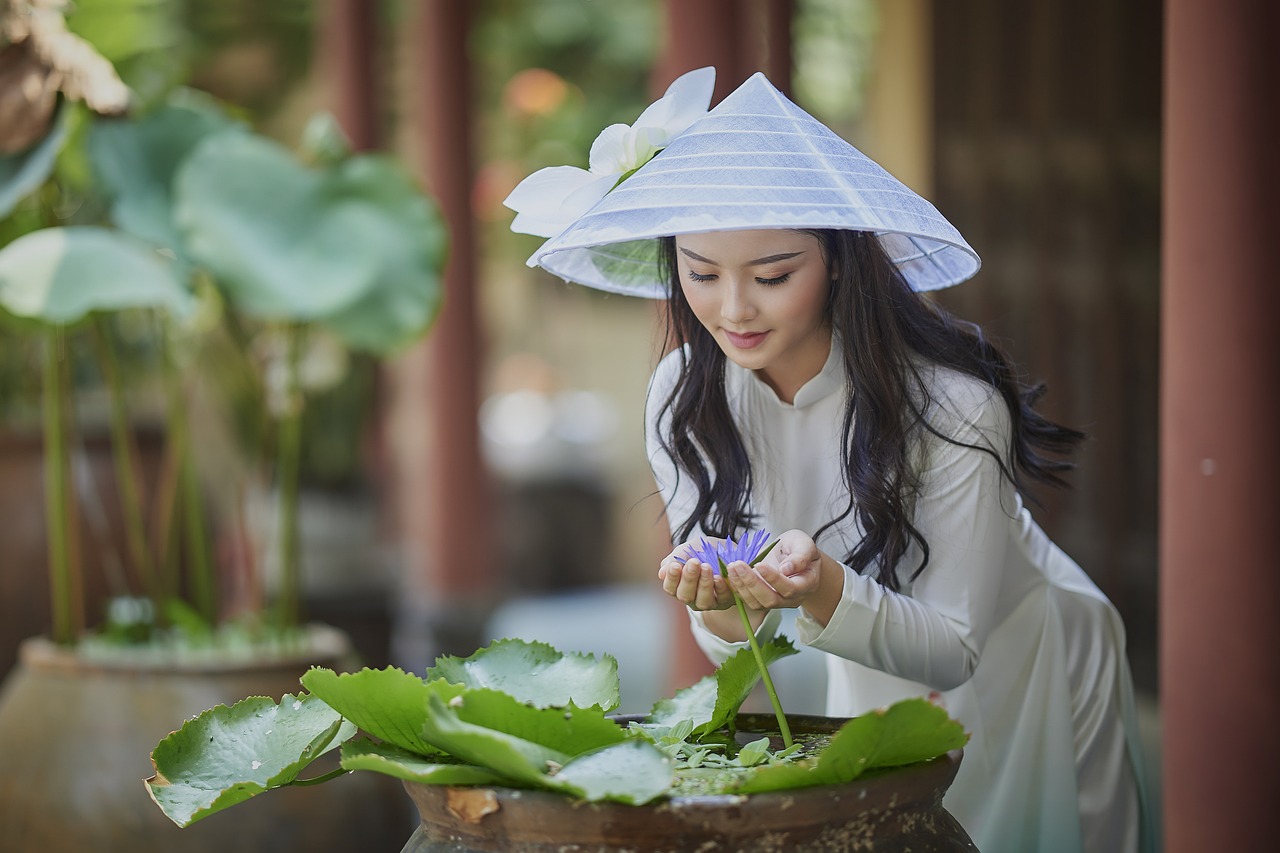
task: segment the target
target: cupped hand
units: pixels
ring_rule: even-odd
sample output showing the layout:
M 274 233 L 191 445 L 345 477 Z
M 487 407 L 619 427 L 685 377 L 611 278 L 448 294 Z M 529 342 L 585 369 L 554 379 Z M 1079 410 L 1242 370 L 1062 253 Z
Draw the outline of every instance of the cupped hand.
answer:
M 723 610 L 734 606 L 734 599 L 726 580 L 718 574 L 712 566 L 695 558 L 688 558 L 682 565 L 677 556 L 684 558 L 691 550 L 686 544 L 674 549 L 662 562 L 657 573 L 664 591 L 694 610 L 702 611 Z
M 789 530 L 780 536 L 775 546 L 763 560 L 753 567 L 739 561 L 727 566 L 728 582 L 739 595 L 747 607 L 756 610 L 765 610 L 799 607 L 818 590 L 821 573 L 822 553 L 809 535 L 800 530 Z

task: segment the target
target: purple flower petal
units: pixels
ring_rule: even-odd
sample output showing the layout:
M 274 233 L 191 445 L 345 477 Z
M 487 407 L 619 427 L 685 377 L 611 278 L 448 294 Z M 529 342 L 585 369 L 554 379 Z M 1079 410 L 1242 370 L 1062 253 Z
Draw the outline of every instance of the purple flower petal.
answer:
M 716 575 L 720 575 L 720 564 L 728 565 L 739 560 L 750 565 L 757 559 L 769 537 L 768 530 L 757 530 L 746 533 L 736 541 L 729 539 L 719 543 L 715 543 L 703 538 L 698 545 L 687 545 L 688 553 L 684 556 L 675 556 L 676 560 L 683 565 L 690 559 L 696 559 L 711 566 Z

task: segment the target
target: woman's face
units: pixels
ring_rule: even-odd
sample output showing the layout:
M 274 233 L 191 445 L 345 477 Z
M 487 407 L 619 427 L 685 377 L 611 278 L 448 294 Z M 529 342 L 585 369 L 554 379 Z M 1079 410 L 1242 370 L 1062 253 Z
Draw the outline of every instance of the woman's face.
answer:
M 681 235 L 674 238 L 681 287 L 694 314 L 733 363 L 755 371 L 785 402 L 792 402 L 796 391 L 822 369 L 830 350 L 831 332 L 825 314 L 831 280 L 817 237 L 790 230 L 751 230 Z

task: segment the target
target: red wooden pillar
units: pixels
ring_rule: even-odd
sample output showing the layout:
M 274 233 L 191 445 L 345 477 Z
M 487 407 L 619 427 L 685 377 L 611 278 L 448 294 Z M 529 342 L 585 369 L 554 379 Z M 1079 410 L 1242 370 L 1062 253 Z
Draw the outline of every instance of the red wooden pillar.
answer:
M 326 0 L 321 21 L 320 46 L 324 53 L 324 66 L 331 91 L 330 98 L 335 116 L 357 152 L 380 148 L 383 141 L 379 119 L 381 90 L 378 77 L 377 53 L 379 4 L 373 0 Z
M 1166 4 L 1166 39 L 1161 421 L 1161 688 L 1166 850 L 1179 851 L 1272 849 L 1276 839 L 1275 804 L 1280 797 L 1280 780 L 1273 770 L 1280 756 L 1280 729 L 1275 718 L 1280 702 L 1280 571 L 1280 506 L 1276 396 L 1280 388 L 1280 292 L 1276 272 L 1277 203 L 1280 197 L 1274 124 L 1280 53 L 1274 48 L 1280 17 L 1272 0 L 1170 0 Z
M 791 27 L 794 0 L 667 0 L 665 7 L 664 45 L 653 74 L 652 85 L 655 97 L 659 96 L 674 79 L 686 72 L 710 65 L 716 66 L 716 82 L 712 107 L 756 71 L 764 71 L 774 85 L 785 93 L 791 89 Z M 687 686 L 712 671 L 712 667 L 695 643 L 688 628 L 686 608 L 673 602 L 671 606 L 671 629 L 674 633 L 673 658 L 668 676 L 670 689 Z M 651 563 L 656 567 L 669 551 L 664 535 L 655 536 L 655 550 Z M 657 304 L 655 314 L 660 325 L 665 305 Z
M 426 340 L 398 362 L 390 427 L 395 448 L 398 511 L 405 554 L 406 591 L 397 628 L 396 657 L 414 666 L 443 652 L 467 654 L 474 650 L 493 588 L 492 528 L 486 475 L 481 457 L 478 423 L 482 347 L 477 313 L 474 229 L 470 203 L 472 177 L 470 68 L 467 54 L 469 3 L 429 0 L 421 4 L 413 21 L 416 73 L 410 94 L 427 186 L 440 206 L 449 231 L 448 264 L 444 274 L 444 305 Z
M 713 106 L 755 71 L 764 71 L 775 86 L 785 93 L 790 93 L 792 59 L 791 34 L 794 0 L 666 0 L 663 51 L 654 69 L 653 87 L 659 96 L 669 83 L 682 73 L 710 65 L 717 69 Z

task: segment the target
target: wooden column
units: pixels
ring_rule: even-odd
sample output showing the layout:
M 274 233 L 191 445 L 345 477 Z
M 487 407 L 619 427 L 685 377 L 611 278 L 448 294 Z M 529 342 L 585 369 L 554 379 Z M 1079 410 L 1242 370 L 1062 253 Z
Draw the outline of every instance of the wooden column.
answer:
M 671 81 L 685 72 L 710 65 L 717 70 L 713 106 L 756 71 L 764 71 L 774 85 L 785 93 L 790 93 L 792 60 L 791 26 L 795 0 L 666 0 L 663 53 L 654 67 L 653 90 L 658 97 Z
M 379 119 L 381 90 L 377 60 L 379 3 L 374 0 L 326 0 L 323 11 L 319 44 L 324 53 L 323 66 L 331 92 L 330 100 L 334 114 L 356 150 L 365 151 L 380 148 L 384 142 Z
M 411 43 L 416 67 L 411 92 L 416 141 L 422 143 L 425 183 L 439 204 L 449 230 L 449 261 L 444 273 L 444 305 L 426 340 L 397 363 L 391 428 L 395 450 L 398 511 L 406 563 L 406 594 L 397 631 L 395 656 L 415 666 L 441 653 L 469 654 L 476 646 L 492 592 L 494 568 L 490 544 L 495 537 L 478 431 L 479 387 L 482 350 L 477 312 L 474 230 L 470 201 L 472 177 L 470 68 L 467 54 L 469 3 L 429 0 L 418 7 Z
M 1280 196 L 1274 128 L 1280 16 L 1271 0 L 1170 0 L 1166 4 L 1166 35 L 1161 422 L 1161 682 L 1166 851 L 1271 850 L 1277 834 L 1275 812 L 1280 786 L 1274 767 L 1280 756 L 1280 729 L 1275 720 L 1280 703 L 1280 571 L 1280 509 L 1276 395 L 1280 388 L 1280 292 L 1276 272 L 1277 205 Z

